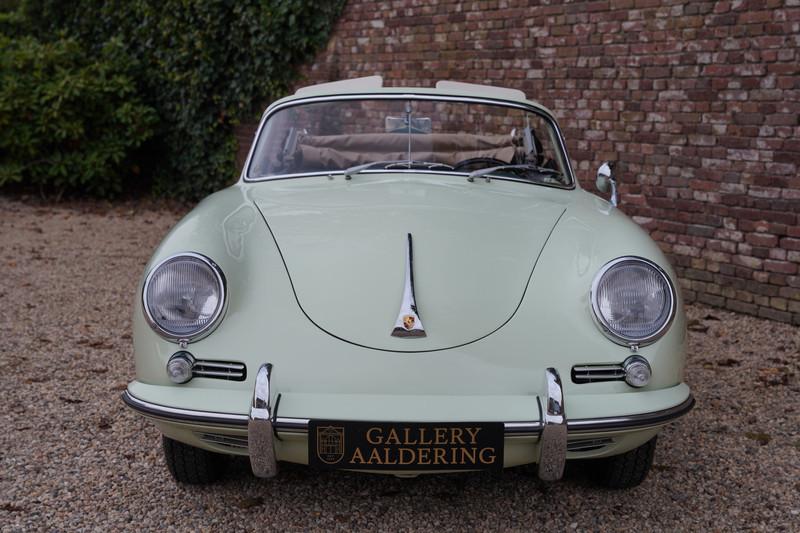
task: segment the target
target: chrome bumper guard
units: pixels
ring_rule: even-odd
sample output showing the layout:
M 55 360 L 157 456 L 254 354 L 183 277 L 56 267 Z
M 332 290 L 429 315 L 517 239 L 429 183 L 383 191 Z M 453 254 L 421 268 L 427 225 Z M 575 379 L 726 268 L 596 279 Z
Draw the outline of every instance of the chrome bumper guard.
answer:
M 526 422 L 505 422 L 505 437 L 537 436 L 539 440 L 538 476 L 545 481 L 555 481 L 562 477 L 566 459 L 568 433 L 620 431 L 640 429 L 662 425 L 687 413 L 694 406 L 695 400 L 691 395 L 680 404 L 664 410 L 627 416 L 569 420 L 566 416 L 562 384 L 558 371 L 553 368 L 547 368 L 544 377 L 544 394 L 539 396 L 540 411 L 539 419 Z M 308 433 L 309 419 L 276 416 L 271 405 L 271 390 L 272 364 L 262 364 L 257 373 L 252 404 L 249 415 L 210 412 L 168 407 L 144 401 L 125 391 L 122 395 L 123 401 L 132 409 L 146 416 L 172 422 L 194 423 L 240 428 L 246 427 L 248 432 L 248 452 L 253 473 L 259 477 L 274 477 L 278 471 L 274 443 L 276 433 Z
M 538 465 L 538 477 L 545 481 L 555 481 L 562 477 L 565 465 L 567 446 L 567 421 L 564 406 L 563 390 L 559 374 L 554 368 L 548 368 L 545 372 L 545 389 L 546 393 L 545 404 L 542 410 L 542 428 L 539 441 L 540 455 Z
M 272 365 L 268 363 L 262 365 L 257 372 L 251 409 L 248 421 L 248 453 L 253 473 L 258 477 L 267 478 L 274 477 L 277 473 L 277 462 L 274 447 L 274 431 L 272 419 L 272 410 L 270 402 L 270 381 L 272 373 Z

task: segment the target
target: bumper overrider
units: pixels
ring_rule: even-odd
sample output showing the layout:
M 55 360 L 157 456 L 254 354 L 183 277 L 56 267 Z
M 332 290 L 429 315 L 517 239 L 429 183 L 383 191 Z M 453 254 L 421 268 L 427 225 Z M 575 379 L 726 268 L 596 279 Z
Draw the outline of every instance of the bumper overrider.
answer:
M 550 367 L 544 371 L 542 393 L 538 398 L 538 413 L 528 421 L 513 421 L 501 422 L 505 438 L 522 437 L 533 437 L 538 445 L 538 475 L 542 480 L 553 481 L 562 477 L 568 450 L 568 437 L 643 430 L 659 427 L 687 413 L 694 405 L 695 401 L 691 393 L 679 404 L 664 409 L 631 415 L 568 419 L 566 413 L 564 393 L 560 376 L 556 369 Z M 274 397 L 279 404 L 281 398 L 271 390 L 272 364 L 265 363 L 257 371 L 249 415 L 196 410 L 166 406 L 146 401 L 126 390 L 121 396 L 127 406 L 149 418 L 170 423 L 218 427 L 241 431 L 246 430 L 246 450 L 255 476 L 268 478 L 276 475 L 278 471 L 275 440 L 280 438 L 280 434 L 308 434 L 312 423 L 310 419 L 277 416 L 277 406 L 271 405 Z

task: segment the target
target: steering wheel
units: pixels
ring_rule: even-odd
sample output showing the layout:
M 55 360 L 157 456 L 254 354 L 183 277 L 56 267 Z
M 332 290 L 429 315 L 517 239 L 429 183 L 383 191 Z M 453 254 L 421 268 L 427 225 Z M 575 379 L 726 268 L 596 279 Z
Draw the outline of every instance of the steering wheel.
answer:
M 470 170 L 476 170 L 480 168 L 486 168 L 507 165 L 510 163 L 491 157 L 476 157 L 463 160 L 454 165 L 453 171 Z M 469 168 L 474 167 L 476 168 Z

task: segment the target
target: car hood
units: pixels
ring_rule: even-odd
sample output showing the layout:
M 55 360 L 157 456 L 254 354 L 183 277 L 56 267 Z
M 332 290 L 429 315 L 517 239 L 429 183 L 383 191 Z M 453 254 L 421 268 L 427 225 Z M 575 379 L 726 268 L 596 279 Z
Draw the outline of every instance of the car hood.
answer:
M 571 192 L 523 183 L 496 180 L 468 182 L 464 177 L 405 174 L 367 174 L 346 181 L 340 176 L 283 180 L 264 183 L 251 189 L 251 198 L 263 216 L 284 261 L 297 301 L 308 319 L 324 331 L 347 342 L 374 349 L 401 352 L 421 352 L 441 350 L 471 343 L 495 332 L 513 317 L 523 298 L 539 256 L 564 209 Z M 417 309 L 426 333 L 426 337 L 392 337 L 404 296 L 408 233 L 413 239 L 413 277 Z

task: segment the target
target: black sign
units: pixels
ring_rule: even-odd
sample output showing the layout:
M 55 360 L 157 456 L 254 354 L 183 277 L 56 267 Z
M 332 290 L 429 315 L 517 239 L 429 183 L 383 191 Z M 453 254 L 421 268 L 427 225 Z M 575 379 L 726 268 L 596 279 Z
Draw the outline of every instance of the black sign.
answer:
M 309 465 L 326 469 L 397 470 L 483 470 L 502 469 L 503 463 L 504 427 L 502 423 L 487 422 L 467 423 L 396 423 L 349 421 L 311 420 L 309 424 Z

